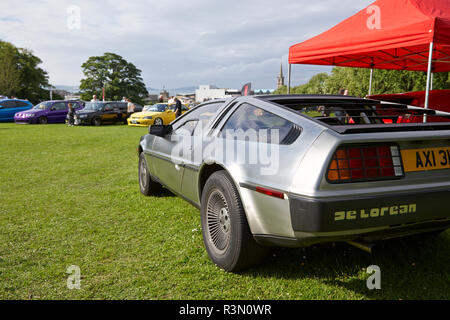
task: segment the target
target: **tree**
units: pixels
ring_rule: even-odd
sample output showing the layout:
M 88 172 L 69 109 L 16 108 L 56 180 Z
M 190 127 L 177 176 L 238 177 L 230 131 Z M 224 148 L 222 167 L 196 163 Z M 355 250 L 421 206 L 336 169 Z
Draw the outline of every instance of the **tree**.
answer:
M 45 89 L 51 86 L 48 81 L 48 73 L 38 66 L 43 62 L 29 50 L 22 48 L 18 48 L 8 42 L 0 41 L 0 93 L 12 96 L 16 96 L 20 98 L 27 99 L 33 103 L 36 103 L 48 97 L 48 90 Z
M 304 94 L 337 94 L 340 89 L 347 89 L 350 95 L 364 97 L 368 94 L 369 90 L 370 69 L 336 67 L 332 69 L 331 74 L 320 73 L 312 77 L 307 84 L 291 87 L 291 93 Z M 420 72 L 389 70 L 382 70 L 376 69 L 374 72 L 372 88 L 372 94 L 397 93 L 425 90 L 426 84 L 426 73 Z M 450 73 L 434 73 L 433 89 L 450 89 Z M 285 86 L 273 92 L 276 94 L 285 94 L 287 90 Z
M 15 60 L 13 53 L 9 50 L 5 50 L 0 53 L 0 94 L 8 96 L 14 96 L 18 90 L 20 85 L 20 78 Z
M 102 89 L 105 88 L 105 96 L 110 100 L 120 101 L 124 96 L 138 103 L 142 103 L 142 99 L 149 94 L 141 77 L 141 71 L 132 64 L 117 54 L 111 53 L 106 53 L 102 56 L 94 56 L 89 58 L 82 66 L 85 78 L 81 80 L 80 88 L 81 94 L 83 100 L 90 100 L 93 94 L 102 97 Z

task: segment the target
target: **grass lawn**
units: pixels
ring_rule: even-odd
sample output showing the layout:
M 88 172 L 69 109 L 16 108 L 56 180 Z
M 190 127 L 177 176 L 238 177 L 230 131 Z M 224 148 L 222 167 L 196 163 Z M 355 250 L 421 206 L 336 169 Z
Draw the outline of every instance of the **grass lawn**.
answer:
M 134 128 L 125 126 L 83 127 L 67 127 L 63 125 L 19 125 L 1 123 L 0 128 L 0 299 L 349 299 L 450 299 L 450 231 L 434 236 L 421 236 L 382 242 L 376 255 L 370 255 L 344 243 L 324 244 L 303 249 L 275 249 L 261 266 L 239 274 L 230 274 L 220 270 L 209 260 L 202 241 L 199 210 L 169 192 L 160 197 L 145 197 L 140 194 L 137 176 L 137 157 L 135 151 L 140 136 L 146 133 L 146 128 Z M 377 264 L 381 269 L 381 290 L 368 290 L 366 286 L 366 267 Z M 81 289 L 67 289 L 67 268 L 72 265 L 79 266 L 81 271 Z

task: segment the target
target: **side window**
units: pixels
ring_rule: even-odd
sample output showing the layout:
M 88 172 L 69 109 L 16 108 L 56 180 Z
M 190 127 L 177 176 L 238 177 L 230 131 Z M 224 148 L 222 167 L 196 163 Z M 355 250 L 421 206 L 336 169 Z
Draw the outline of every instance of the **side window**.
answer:
M 205 126 L 214 116 L 218 111 L 222 105 L 222 103 L 208 103 L 210 104 L 201 105 L 191 110 L 184 115 L 180 118 L 180 122 L 177 122 L 176 125 L 184 123 L 189 120 L 198 120 L 200 121 L 202 126 Z M 175 126 L 174 129 L 176 129 Z
M 16 106 L 16 105 L 15 101 L 11 100 L 7 100 L 9 101 L 5 101 L 1 104 L 5 107 L 3 108 L 15 108 Z
M 25 102 L 23 101 L 16 101 L 16 106 L 19 107 L 25 107 L 29 105 Z
M 112 103 L 108 103 L 104 105 L 104 111 L 113 111 L 114 109 L 114 105 Z
M 53 104 L 52 109 L 53 110 L 57 111 L 66 110 L 67 108 L 66 103 L 62 102 L 58 102 L 58 103 Z
M 189 120 L 185 122 L 174 131 L 175 134 L 178 135 L 187 136 L 191 136 L 193 133 L 198 123 L 198 120 Z
M 117 107 L 119 111 L 127 111 L 127 103 L 125 103 L 119 102 L 121 103 L 117 103 Z
M 223 138 L 236 138 L 239 140 L 244 140 L 264 142 L 275 144 L 289 144 L 295 141 L 300 134 L 300 128 L 289 121 L 263 109 L 247 104 L 243 104 L 236 109 L 223 126 L 220 133 Z

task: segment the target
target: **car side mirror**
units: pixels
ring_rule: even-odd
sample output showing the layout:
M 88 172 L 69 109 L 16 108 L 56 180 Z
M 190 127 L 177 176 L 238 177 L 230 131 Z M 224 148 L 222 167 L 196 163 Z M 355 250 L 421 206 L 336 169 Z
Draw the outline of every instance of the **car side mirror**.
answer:
M 172 132 L 172 127 L 169 123 L 169 125 L 151 125 L 149 128 L 149 134 L 154 135 L 161 137 L 165 137 L 166 136 Z
M 165 110 L 169 113 L 170 113 L 174 112 L 170 109 Z

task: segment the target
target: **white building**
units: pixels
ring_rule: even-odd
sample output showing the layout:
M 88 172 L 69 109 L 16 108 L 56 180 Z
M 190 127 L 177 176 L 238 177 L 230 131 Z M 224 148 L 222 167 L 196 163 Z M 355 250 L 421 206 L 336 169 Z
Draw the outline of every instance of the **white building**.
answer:
M 198 89 L 195 92 L 195 102 L 200 103 L 211 100 L 218 99 L 226 98 L 238 95 L 240 95 L 240 91 L 238 90 L 232 89 L 218 88 L 214 86 L 210 85 L 200 85 Z

